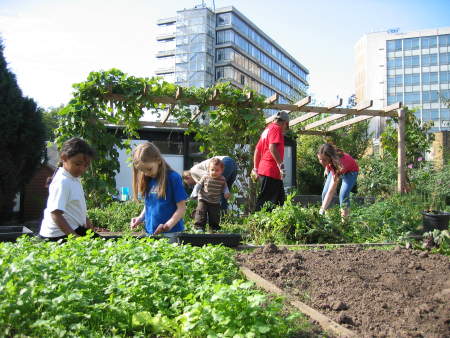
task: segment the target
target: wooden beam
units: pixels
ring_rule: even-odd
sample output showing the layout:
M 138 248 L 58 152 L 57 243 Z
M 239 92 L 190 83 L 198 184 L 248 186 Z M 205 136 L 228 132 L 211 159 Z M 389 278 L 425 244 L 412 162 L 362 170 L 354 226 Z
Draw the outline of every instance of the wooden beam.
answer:
M 332 127 L 327 128 L 327 131 L 333 131 L 350 125 L 366 120 L 371 118 L 374 116 L 359 116 L 355 117 L 337 124 L 330 126 Z
M 180 100 L 182 95 L 183 91 L 182 87 L 177 87 L 176 93 L 175 96 L 175 100 Z
M 369 108 L 372 107 L 373 103 L 373 100 L 367 100 L 369 101 L 365 101 L 360 104 L 359 104 L 355 107 L 356 111 L 360 112 L 361 111 Z
M 374 116 L 397 117 L 397 112 L 393 111 L 375 110 L 363 109 L 365 110 L 360 110 L 353 108 L 335 108 L 331 113 L 327 107 L 313 106 L 306 105 L 306 106 L 299 107 L 293 104 L 278 104 L 274 103 L 266 105 L 272 99 L 275 95 L 266 100 L 265 104 L 260 107 L 277 110 L 296 111 L 307 113 L 315 113 L 315 115 L 323 113 L 355 115 L 367 115 Z M 190 105 L 197 105 L 198 101 L 193 98 L 181 98 L 178 100 L 177 98 L 164 96 L 165 97 L 151 97 L 151 103 L 170 104 L 176 104 L 181 100 L 183 104 Z M 107 100 L 120 101 L 125 101 L 126 99 L 124 95 L 118 94 L 106 94 L 102 97 Z M 217 106 L 223 103 L 221 100 L 214 100 L 209 102 L 209 106 Z M 245 106 L 249 104 L 245 102 L 240 105 Z
M 166 123 L 170 115 L 173 111 L 174 107 L 174 105 L 170 105 L 169 107 L 170 108 L 166 110 L 163 116 L 162 115 L 161 123 L 164 124 Z
M 397 191 L 401 194 L 406 193 L 406 145 L 405 141 L 406 121 L 406 113 L 404 109 L 399 109 L 398 112 L 398 172 L 398 178 Z
M 337 107 L 342 105 L 343 101 L 343 100 L 344 99 L 340 98 L 338 99 L 337 100 L 337 101 L 333 103 L 328 106 L 327 107 L 328 110 L 330 110 Z
M 305 130 L 300 130 L 295 132 L 299 134 L 312 135 L 331 135 L 331 133 L 330 132 L 322 131 Z
M 395 103 L 391 105 L 384 107 L 384 110 L 385 112 L 396 111 L 402 107 L 402 102 L 398 102 L 396 103 Z
M 375 116 L 396 117 L 398 113 L 394 112 L 386 112 L 383 110 L 371 110 L 367 109 L 362 111 L 358 111 L 357 109 L 353 108 L 335 108 L 331 113 L 327 107 L 313 106 L 308 106 L 298 107 L 294 105 L 284 104 L 273 104 L 266 108 L 279 110 L 298 111 L 304 112 L 306 113 L 313 112 L 318 114 L 323 113 L 339 114 L 354 115 L 368 115 Z
M 296 106 L 299 108 L 303 107 L 304 106 L 305 106 L 311 102 L 311 96 L 307 96 L 305 97 L 299 101 L 294 104 Z
M 202 112 L 197 106 L 197 111 L 191 119 L 190 122 L 191 122 L 195 121 Z
M 218 89 L 214 89 L 212 94 L 211 97 L 211 101 L 215 101 L 219 95 L 219 91 Z
M 271 96 L 265 99 L 264 103 L 268 104 L 272 104 L 277 101 L 279 97 L 278 93 L 276 93 Z
M 336 115 L 332 115 L 318 121 L 316 121 L 305 126 L 303 130 L 307 130 L 315 128 L 324 124 L 328 123 L 346 116 L 345 114 L 334 114 Z
M 289 124 L 290 127 L 294 126 L 297 124 L 307 120 L 319 114 L 320 113 L 316 113 L 310 112 L 312 113 L 307 113 L 300 116 L 290 121 Z

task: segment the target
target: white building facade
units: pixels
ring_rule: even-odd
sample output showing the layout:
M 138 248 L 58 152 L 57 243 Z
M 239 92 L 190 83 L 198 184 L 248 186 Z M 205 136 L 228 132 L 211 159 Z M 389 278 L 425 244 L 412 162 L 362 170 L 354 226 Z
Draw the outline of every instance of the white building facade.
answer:
M 417 116 L 422 122 L 433 121 L 432 132 L 450 130 L 450 111 L 442 98 L 450 99 L 450 27 L 445 28 L 431 29 L 404 33 L 400 33 L 396 30 L 366 34 L 355 45 L 356 72 L 355 83 L 357 101 L 374 100 L 374 109 L 380 109 L 393 103 L 400 101 L 406 106 L 415 110 Z M 370 129 L 378 138 L 384 127 L 384 118 L 376 117 L 371 120 Z

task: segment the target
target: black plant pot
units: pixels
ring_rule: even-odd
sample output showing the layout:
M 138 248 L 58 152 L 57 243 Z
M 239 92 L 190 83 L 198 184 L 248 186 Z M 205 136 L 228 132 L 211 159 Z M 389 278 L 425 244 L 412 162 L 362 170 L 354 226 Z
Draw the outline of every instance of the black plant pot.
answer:
M 436 230 L 434 229 L 441 230 L 448 230 L 450 217 L 450 213 L 442 211 L 438 211 L 432 210 L 434 211 L 424 211 L 422 212 L 423 218 L 423 232 L 426 232 Z

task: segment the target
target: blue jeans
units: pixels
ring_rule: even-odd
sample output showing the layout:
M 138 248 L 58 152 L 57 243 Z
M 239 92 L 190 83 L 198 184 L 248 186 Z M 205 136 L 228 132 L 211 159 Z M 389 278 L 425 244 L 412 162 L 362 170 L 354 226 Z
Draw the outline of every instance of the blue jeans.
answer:
M 354 172 L 348 172 L 341 176 L 342 183 L 340 188 L 339 195 L 340 206 L 343 208 L 348 208 L 350 205 L 350 193 L 357 181 L 358 172 L 352 171 Z M 330 186 L 332 181 L 333 174 L 330 172 L 327 177 L 322 193 L 322 201 L 323 201 Z
M 234 159 L 230 157 L 227 156 L 223 158 L 224 168 L 223 176 L 225 177 L 227 184 L 228 188 L 231 193 L 231 189 L 233 184 L 236 179 L 237 173 L 237 165 Z M 223 210 L 227 210 L 228 208 L 228 203 L 222 194 L 221 203 L 221 209 Z

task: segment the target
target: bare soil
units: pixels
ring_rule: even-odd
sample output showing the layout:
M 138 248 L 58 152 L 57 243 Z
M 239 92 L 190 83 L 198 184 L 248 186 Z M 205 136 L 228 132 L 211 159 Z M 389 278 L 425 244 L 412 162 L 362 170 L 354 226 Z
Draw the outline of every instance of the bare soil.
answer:
M 293 251 L 270 244 L 262 248 L 256 249 L 250 253 L 238 253 L 237 261 L 281 288 L 288 294 L 309 305 L 338 323 L 357 333 L 358 337 L 450 337 L 450 257 L 397 247 L 391 250 L 365 249 L 358 247 L 348 247 L 330 250 L 299 250 Z

